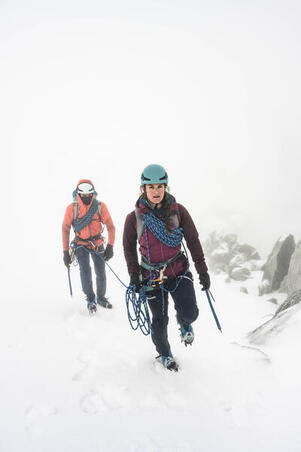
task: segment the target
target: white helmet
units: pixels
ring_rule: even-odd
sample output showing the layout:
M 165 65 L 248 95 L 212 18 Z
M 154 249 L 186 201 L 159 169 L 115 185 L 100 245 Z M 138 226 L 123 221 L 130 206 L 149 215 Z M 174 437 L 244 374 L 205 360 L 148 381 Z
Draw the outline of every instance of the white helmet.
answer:
M 87 182 L 83 182 L 78 185 L 77 190 L 78 194 L 93 194 L 94 192 L 94 188 L 92 184 Z

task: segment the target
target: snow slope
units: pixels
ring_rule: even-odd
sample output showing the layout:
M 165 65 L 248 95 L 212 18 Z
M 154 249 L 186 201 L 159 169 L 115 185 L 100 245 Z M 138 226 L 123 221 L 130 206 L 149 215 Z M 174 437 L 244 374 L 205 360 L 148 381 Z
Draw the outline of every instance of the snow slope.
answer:
M 216 298 L 216 309 L 223 327 L 223 335 L 217 329 L 203 293 L 198 289 L 200 315 L 195 324 L 196 340 L 192 347 L 186 348 L 181 344 L 175 320 L 173 307 L 170 303 L 170 338 L 173 352 L 182 367 L 177 374 L 165 370 L 158 364 L 154 363 L 155 351 L 150 338 L 131 330 L 127 320 L 123 288 L 112 275 L 108 274 L 110 299 L 115 304 L 112 312 L 100 309 L 95 317 L 89 317 L 79 289 L 77 269 L 72 269 L 72 280 L 76 294 L 73 300 L 68 297 L 68 288 L 54 297 L 49 293 L 42 299 L 28 297 L 20 307 L 16 316 L 14 303 L 2 304 L 0 308 L 2 370 L 0 374 L 1 408 L 0 452 L 33 451 L 116 451 L 145 452 L 177 451 L 182 452 L 207 451 L 267 451 L 300 450 L 301 445 L 298 416 L 300 401 L 300 375 L 296 339 L 300 337 L 300 330 L 294 328 L 292 337 L 287 330 L 284 343 L 279 335 L 259 349 L 246 341 L 245 334 L 272 316 L 275 306 L 254 295 L 241 294 L 236 286 L 223 283 L 222 277 L 214 277 L 212 290 Z M 295 319 L 300 327 L 300 315 Z

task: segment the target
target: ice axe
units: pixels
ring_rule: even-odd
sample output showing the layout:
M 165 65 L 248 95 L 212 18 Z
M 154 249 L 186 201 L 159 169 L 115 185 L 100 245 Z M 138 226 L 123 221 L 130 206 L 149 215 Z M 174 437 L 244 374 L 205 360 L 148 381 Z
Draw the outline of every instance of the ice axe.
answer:
M 71 298 L 73 295 L 71 281 L 70 271 L 70 267 L 69 265 L 67 269 L 68 273 L 68 276 L 69 286 Z
M 205 290 L 206 294 L 209 304 L 211 310 L 217 326 L 221 333 L 222 333 L 222 329 L 215 311 L 210 297 L 211 294 L 212 299 L 215 301 L 213 296 L 210 290 Z

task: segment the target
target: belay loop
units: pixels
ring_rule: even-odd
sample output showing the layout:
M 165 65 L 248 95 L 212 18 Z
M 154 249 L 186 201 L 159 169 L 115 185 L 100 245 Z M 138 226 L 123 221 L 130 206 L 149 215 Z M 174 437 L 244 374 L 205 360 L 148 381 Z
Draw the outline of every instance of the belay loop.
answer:
M 151 231 L 154 236 L 164 244 L 170 247 L 176 247 L 180 245 L 182 241 L 183 237 L 183 232 L 182 228 L 178 228 L 173 230 L 169 233 L 166 229 L 164 222 L 160 219 L 154 214 L 154 213 L 150 212 L 143 215 L 144 227 L 147 227 Z

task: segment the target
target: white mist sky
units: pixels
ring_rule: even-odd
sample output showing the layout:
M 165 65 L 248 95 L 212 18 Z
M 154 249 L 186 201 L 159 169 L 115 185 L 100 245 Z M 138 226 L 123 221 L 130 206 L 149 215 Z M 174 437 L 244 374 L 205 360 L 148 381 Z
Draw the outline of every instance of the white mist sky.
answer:
M 97 1 L 2 1 L 0 5 L 0 103 L 2 186 L 5 190 L 2 226 L 3 246 L 13 260 L 17 257 L 11 252 L 15 246 L 28 268 L 50 260 L 53 266 L 62 261 L 61 224 L 64 211 L 79 178 L 92 178 L 101 199 L 107 203 L 117 227 L 116 253 L 122 252 L 120 243 L 125 216 L 133 207 L 138 194 L 141 170 L 150 163 L 160 163 L 168 170 L 171 192 L 191 211 L 203 241 L 214 228 L 238 233 L 240 240 L 253 244 L 264 257 L 280 235 L 291 233 L 299 240 L 301 216 L 300 201 L 301 125 L 301 64 L 301 5 L 296 1 Z

